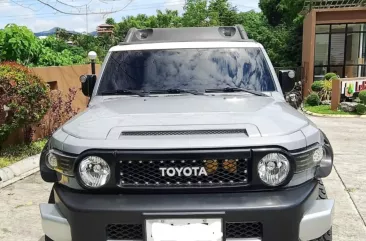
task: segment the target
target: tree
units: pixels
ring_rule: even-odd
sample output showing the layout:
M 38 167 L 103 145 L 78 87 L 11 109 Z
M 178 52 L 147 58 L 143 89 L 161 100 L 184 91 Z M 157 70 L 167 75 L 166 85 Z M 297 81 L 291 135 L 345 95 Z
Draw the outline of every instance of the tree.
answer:
M 14 24 L 10 24 L 5 26 L 4 30 L 0 30 L 0 61 L 16 61 L 26 65 L 36 62 L 40 52 L 41 46 L 38 40 L 32 32 L 27 28 L 22 26 L 18 26 Z
M 116 23 L 114 19 L 112 18 L 107 18 L 106 20 L 106 24 L 113 25 L 117 24 Z
M 69 41 L 71 36 L 73 35 L 66 30 L 61 28 L 57 28 L 56 33 L 56 37 L 61 40 L 68 41 Z
M 180 27 L 182 26 L 181 22 L 181 18 L 179 15 L 178 11 L 168 10 L 165 11 L 165 13 L 159 10 L 157 10 L 156 22 L 156 26 L 160 28 L 175 27 Z M 152 21 L 149 23 L 153 24 L 153 19 L 149 20 Z
M 237 11 L 236 7 L 234 7 L 227 1 L 229 0 L 211 0 L 208 9 L 209 13 L 218 15 L 217 16 L 219 25 L 230 26 L 236 25 L 238 20 L 237 17 Z
M 281 25 L 279 24 L 293 25 L 296 19 L 298 24 L 302 22 L 302 18 L 299 14 L 302 9 L 304 5 L 305 0 L 259 0 L 259 6 L 271 25 L 274 26 Z
M 217 25 L 219 21 L 218 20 L 218 14 L 214 13 L 210 13 L 208 9 L 208 4 L 207 0 L 187 0 L 186 4 L 184 8 L 185 11 L 183 15 L 182 21 L 182 25 L 185 27 L 201 27 L 206 26 Z

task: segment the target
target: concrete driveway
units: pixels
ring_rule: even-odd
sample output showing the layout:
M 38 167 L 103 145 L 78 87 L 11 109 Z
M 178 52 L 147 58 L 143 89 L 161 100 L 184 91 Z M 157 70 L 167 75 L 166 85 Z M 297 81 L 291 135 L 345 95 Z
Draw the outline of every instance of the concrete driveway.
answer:
M 334 168 L 332 174 L 324 180 L 329 197 L 336 200 L 335 218 L 333 228 L 333 241 L 366 241 L 366 228 L 365 224 L 366 216 L 366 168 L 364 154 L 366 147 L 366 119 L 350 118 L 316 118 L 310 117 L 328 136 L 332 144 L 335 151 L 335 157 Z M 5 188 L 0 190 L 0 241 L 36 241 L 43 240 L 43 236 L 38 208 L 38 204 L 42 202 L 46 202 L 51 188 L 51 184 L 45 183 L 41 180 L 39 173 L 38 173 Z

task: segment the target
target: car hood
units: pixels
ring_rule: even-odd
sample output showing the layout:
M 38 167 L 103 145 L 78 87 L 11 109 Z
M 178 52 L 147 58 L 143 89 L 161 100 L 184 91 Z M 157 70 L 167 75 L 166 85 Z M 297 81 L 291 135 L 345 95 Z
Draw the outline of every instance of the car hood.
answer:
M 182 131 L 207 131 L 211 131 L 215 133 L 232 132 L 236 130 L 242 130 L 249 137 L 281 136 L 291 134 L 308 125 L 309 120 L 303 115 L 283 101 L 278 101 L 271 97 L 255 96 L 245 95 L 231 95 L 199 96 L 183 95 L 151 97 L 121 97 L 109 98 L 90 107 L 66 123 L 62 128 L 65 133 L 77 138 L 99 140 L 128 138 L 121 133 L 127 132 L 142 135 L 147 132 L 156 135 L 168 130 L 173 135 Z

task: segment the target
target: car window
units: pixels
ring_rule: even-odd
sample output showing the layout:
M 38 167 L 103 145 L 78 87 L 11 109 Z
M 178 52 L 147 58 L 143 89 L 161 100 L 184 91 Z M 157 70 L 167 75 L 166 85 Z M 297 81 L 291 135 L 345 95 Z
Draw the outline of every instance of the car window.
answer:
M 223 88 L 228 87 L 237 87 L 259 91 L 274 91 L 275 87 L 273 79 L 265 58 L 260 48 L 252 47 L 246 48 L 226 48 L 204 49 L 179 49 L 157 50 L 145 50 L 123 51 L 112 52 L 103 73 L 98 91 L 98 93 L 120 89 L 144 90 L 189 89 L 200 91 L 207 89 Z

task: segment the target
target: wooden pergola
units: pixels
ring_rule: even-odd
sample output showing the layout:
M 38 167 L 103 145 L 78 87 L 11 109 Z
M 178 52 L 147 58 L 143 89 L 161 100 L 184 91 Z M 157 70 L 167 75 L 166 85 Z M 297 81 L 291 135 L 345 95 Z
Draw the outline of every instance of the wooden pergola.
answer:
M 302 12 L 305 14 L 312 10 L 313 9 L 322 9 L 341 8 L 352 8 L 366 6 L 366 0 L 305 0 L 304 7 Z

